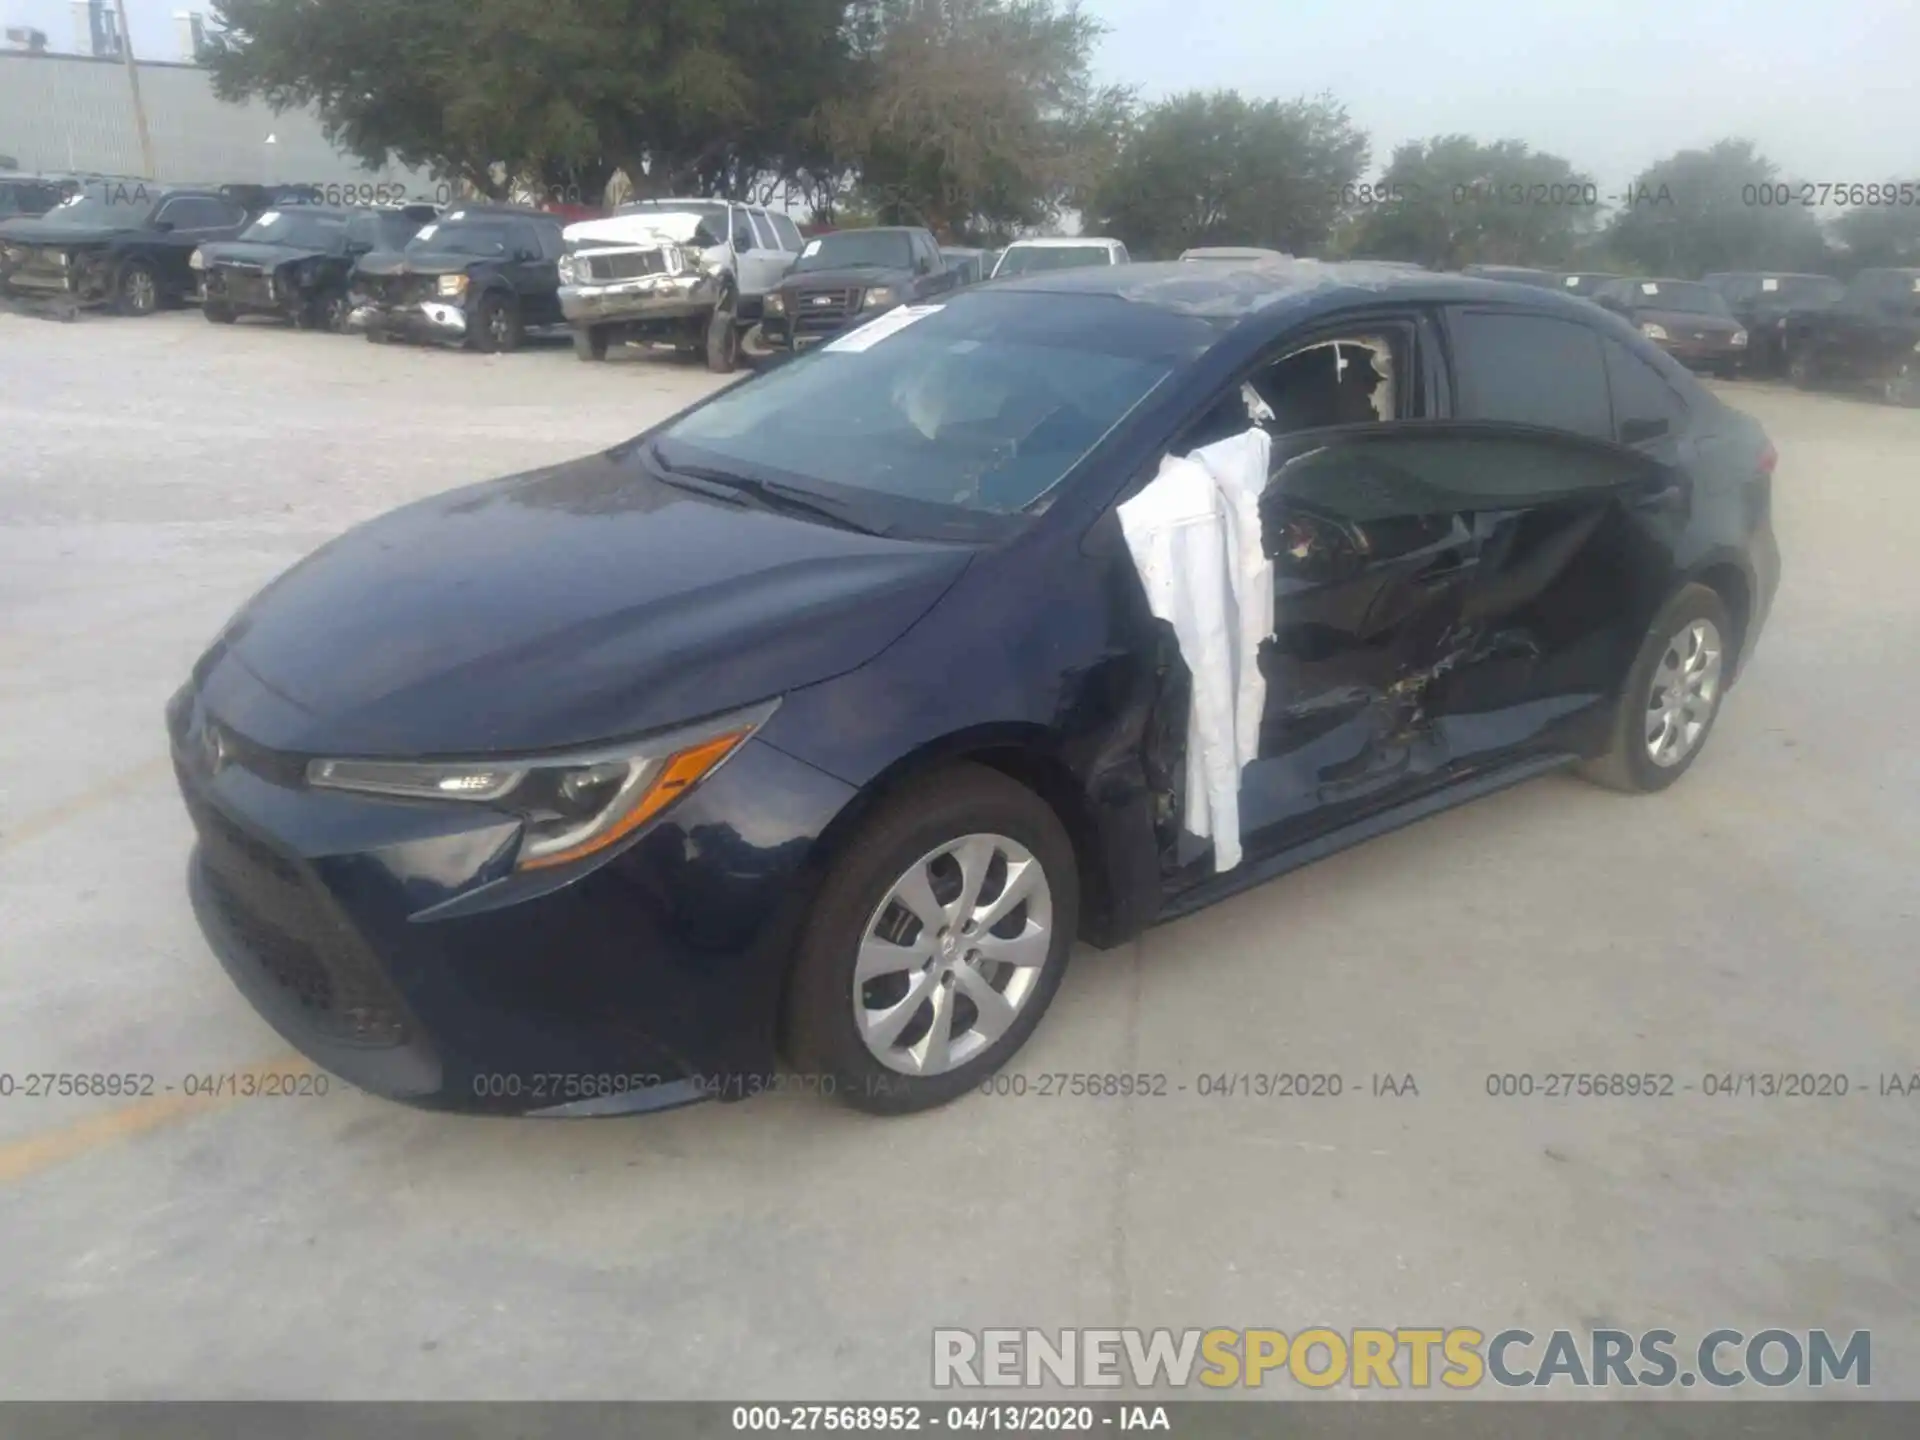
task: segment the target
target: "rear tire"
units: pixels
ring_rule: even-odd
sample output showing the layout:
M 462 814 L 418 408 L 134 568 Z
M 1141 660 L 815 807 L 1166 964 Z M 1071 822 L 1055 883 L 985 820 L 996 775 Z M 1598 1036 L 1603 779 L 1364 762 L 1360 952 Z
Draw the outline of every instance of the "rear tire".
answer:
M 595 326 L 574 327 L 572 334 L 573 347 L 576 355 L 581 361 L 592 362 L 604 361 L 607 357 L 609 346 L 608 332 L 605 327 Z
M 797 949 L 786 1014 L 787 1048 L 801 1071 L 852 1107 L 876 1114 L 905 1114 L 946 1104 L 979 1084 L 1017 1053 L 1042 1018 L 1064 975 L 1078 922 L 1079 880 L 1072 843 L 1058 817 L 1039 796 L 994 769 L 961 764 L 918 781 L 880 802 L 824 881 Z M 1019 897 L 1005 913 L 977 930 L 967 926 L 1011 895 Z M 939 906 L 933 921 L 951 920 L 937 931 L 916 915 Z M 896 898 L 904 888 L 917 899 L 918 911 Z
M 1671 787 L 1693 765 L 1709 739 L 1737 660 L 1733 627 L 1721 597 L 1706 585 L 1690 584 L 1677 591 L 1650 626 L 1625 682 L 1611 728 L 1608 751 L 1581 764 L 1581 773 L 1596 784 L 1629 793 L 1650 793 Z

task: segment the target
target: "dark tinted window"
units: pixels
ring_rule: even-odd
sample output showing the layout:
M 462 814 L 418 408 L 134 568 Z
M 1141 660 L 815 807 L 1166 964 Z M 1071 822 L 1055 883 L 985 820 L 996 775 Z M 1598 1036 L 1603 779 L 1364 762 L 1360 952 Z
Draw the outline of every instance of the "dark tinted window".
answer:
M 905 269 L 910 267 L 914 252 L 908 232 L 897 230 L 850 230 L 822 236 L 811 242 L 794 267 L 795 273 L 840 268 L 874 268 Z
M 1454 312 L 1450 324 L 1462 413 L 1464 417 L 1544 426 L 1600 438 L 1614 437 L 1600 336 L 1583 325 L 1550 317 L 1507 312 L 1467 310 Z
M 348 227 L 348 241 L 351 246 L 382 250 L 401 250 L 421 227 L 422 222 L 397 213 L 369 213 L 353 216 Z
M 219 228 L 238 224 L 242 218 L 238 212 L 223 202 L 215 199 L 196 197 L 178 197 L 165 202 L 156 216 L 157 220 L 170 221 L 177 230 Z
M 1604 338 L 1602 342 L 1618 438 L 1631 444 L 1654 438 L 1662 421 L 1670 431 L 1678 432 L 1687 416 L 1686 404 L 1676 390 L 1653 366 L 1616 341 Z
M 334 248 L 342 239 L 347 223 L 345 217 L 335 214 L 318 214 L 293 208 L 283 211 L 267 211 L 241 234 L 242 240 L 306 249 L 326 250 Z
M 1703 283 L 1647 280 L 1632 282 L 1627 291 L 1630 304 L 1637 308 L 1694 314 L 1729 315 L 1726 302 L 1717 290 Z

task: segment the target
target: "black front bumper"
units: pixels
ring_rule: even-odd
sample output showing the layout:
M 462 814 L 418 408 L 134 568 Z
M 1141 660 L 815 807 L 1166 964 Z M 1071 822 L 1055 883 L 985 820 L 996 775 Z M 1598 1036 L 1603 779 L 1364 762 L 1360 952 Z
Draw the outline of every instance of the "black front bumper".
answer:
M 805 854 L 850 793 L 844 786 L 756 741 L 608 859 L 571 872 L 513 872 L 519 822 L 488 807 L 386 801 L 305 788 L 295 763 L 255 757 L 213 769 L 202 759 L 205 712 L 186 691 L 168 709 L 177 779 L 197 834 L 188 891 L 203 934 L 238 988 L 267 1022 L 304 1054 L 358 1088 L 425 1108 L 559 1116 L 631 1113 L 754 1093 L 775 1069 L 774 1040 L 782 976 L 812 884 Z

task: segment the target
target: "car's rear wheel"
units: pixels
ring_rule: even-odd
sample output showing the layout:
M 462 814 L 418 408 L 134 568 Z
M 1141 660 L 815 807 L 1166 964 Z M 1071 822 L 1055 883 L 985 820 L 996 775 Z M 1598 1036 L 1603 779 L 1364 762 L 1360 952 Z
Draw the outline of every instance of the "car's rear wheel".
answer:
M 1628 792 L 1658 792 L 1675 783 L 1697 759 L 1712 732 L 1735 661 L 1733 626 L 1719 594 L 1704 585 L 1691 584 L 1677 592 L 1650 627 L 1631 670 L 1615 715 L 1607 752 L 1582 764 L 1583 774 L 1597 783 Z
M 484 353 L 507 353 L 519 348 L 523 336 L 522 321 L 517 300 L 509 296 L 490 294 L 482 298 L 476 312 L 473 334 L 474 348 Z
M 151 267 L 141 260 L 131 260 L 123 266 L 117 279 L 115 295 L 116 310 L 123 315 L 142 316 L 153 314 L 160 306 L 160 291 L 157 277 Z
M 583 361 L 605 361 L 609 347 L 609 332 L 605 326 L 578 326 L 572 330 L 573 347 L 577 357 Z
M 1079 883 L 1072 844 L 1056 814 L 1036 794 L 996 771 L 966 764 L 933 775 L 882 802 L 828 876 L 803 934 L 789 996 L 787 1030 L 791 1057 L 808 1076 L 849 1104 L 872 1113 L 903 1114 L 950 1102 L 993 1073 L 1020 1048 L 1042 1017 L 1064 974 L 1078 921 Z

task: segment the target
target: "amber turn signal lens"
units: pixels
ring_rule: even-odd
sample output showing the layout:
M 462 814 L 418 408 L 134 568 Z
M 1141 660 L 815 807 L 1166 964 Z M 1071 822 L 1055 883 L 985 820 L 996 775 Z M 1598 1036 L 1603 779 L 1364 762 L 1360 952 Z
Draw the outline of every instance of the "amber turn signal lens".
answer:
M 571 863 L 601 851 L 645 824 L 707 775 L 752 733 L 751 727 L 721 735 L 674 754 L 660 768 L 658 774 L 623 816 L 585 841 L 564 850 L 522 861 L 519 868 L 524 870 L 546 868 Z

